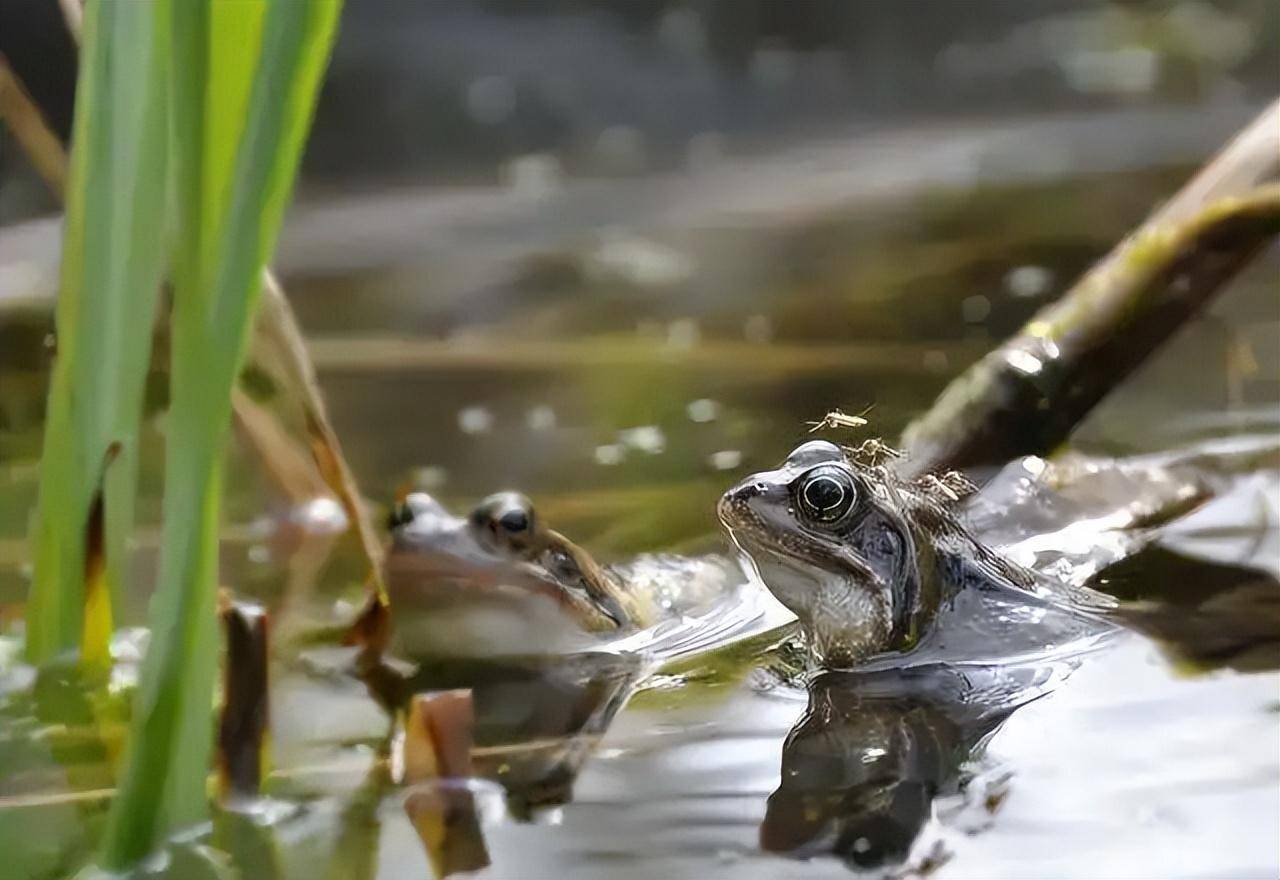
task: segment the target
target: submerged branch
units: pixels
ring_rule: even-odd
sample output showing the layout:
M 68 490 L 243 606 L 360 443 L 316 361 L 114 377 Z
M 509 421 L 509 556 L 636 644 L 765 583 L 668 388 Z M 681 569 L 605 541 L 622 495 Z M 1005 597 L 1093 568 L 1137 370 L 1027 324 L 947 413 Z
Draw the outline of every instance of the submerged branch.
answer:
M 1199 311 L 1280 232 L 1280 184 L 1259 185 L 1280 172 L 1280 102 L 1272 105 L 1169 202 L 1076 283 L 1059 301 L 1040 312 L 1019 333 L 953 380 L 927 413 L 907 428 L 903 444 L 908 454 L 901 469 L 913 473 L 1001 462 L 1020 455 L 1046 453 L 1062 443 L 1087 413 L 1181 326 Z

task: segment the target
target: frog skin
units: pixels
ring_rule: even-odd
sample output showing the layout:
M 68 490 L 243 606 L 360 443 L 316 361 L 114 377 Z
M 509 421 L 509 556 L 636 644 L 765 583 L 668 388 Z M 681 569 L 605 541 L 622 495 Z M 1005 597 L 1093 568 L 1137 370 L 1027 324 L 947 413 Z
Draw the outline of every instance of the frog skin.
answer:
M 453 516 L 440 503 L 425 493 L 412 493 L 396 506 L 390 521 L 392 541 L 387 563 L 388 583 L 394 605 L 427 589 L 440 590 L 443 584 L 461 584 L 474 595 L 505 594 L 512 597 L 540 597 L 551 600 L 582 629 L 593 633 L 647 626 L 655 615 L 646 600 L 625 590 L 615 575 L 596 563 L 587 552 L 557 532 L 544 526 L 528 498 L 516 492 L 499 492 L 482 500 L 465 519 Z
M 450 514 L 439 502 L 424 493 L 412 493 L 396 506 L 390 521 L 392 539 L 387 562 L 387 580 L 393 608 L 417 606 L 433 596 L 439 606 L 502 600 L 513 606 L 531 599 L 542 605 L 554 604 L 560 612 L 560 629 L 602 636 L 627 635 L 688 613 L 705 613 L 743 583 L 739 568 L 733 560 L 720 555 L 680 556 L 669 554 L 643 554 L 619 564 L 601 565 L 588 551 L 545 524 L 528 498 L 516 492 L 500 492 L 483 499 L 465 519 Z
M 1142 550 L 1163 527 L 1231 489 L 1240 474 L 1280 466 L 1280 448 L 1271 437 L 1125 459 L 1098 459 L 1069 455 L 1054 463 L 1031 457 L 1012 462 L 979 493 L 955 474 L 907 479 L 896 474 L 882 444 L 872 443 L 851 451 L 820 440 L 799 446 L 779 468 L 750 476 L 724 494 L 717 508 L 721 521 L 756 578 L 799 618 L 813 665 L 835 668 L 858 666 L 873 656 L 931 647 L 943 659 L 980 650 L 1008 655 L 1067 643 L 1092 631 L 1080 621 L 1080 613 L 1109 611 L 1113 603 L 1085 587 L 1107 567 Z M 622 564 L 600 565 L 585 550 L 543 523 L 525 496 L 505 491 L 486 498 L 465 518 L 455 516 L 425 493 L 410 494 L 394 511 L 387 576 L 393 607 L 402 610 L 432 595 L 451 607 L 478 598 L 533 596 L 563 612 L 550 628 L 615 638 L 694 611 L 705 611 L 743 584 L 732 559 L 718 556 L 642 555 Z
M 940 608 L 967 590 L 1027 591 L 1028 601 L 1039 601 L 1034 575 L 981 544 L 960 523 L 952 508 L 973 489 L 955 475 L 904 480 L 883 464 L 848 453 L 831 442 L 810 441 L 796 448 L 779 468 L 752 474 L 723 494 L 717 515 L 741 553 L 775 597 L 798 617 L 810 650 L 819 665 L 839 668 L 855 666 L 873 654 L 905 651 L 918 643 Z

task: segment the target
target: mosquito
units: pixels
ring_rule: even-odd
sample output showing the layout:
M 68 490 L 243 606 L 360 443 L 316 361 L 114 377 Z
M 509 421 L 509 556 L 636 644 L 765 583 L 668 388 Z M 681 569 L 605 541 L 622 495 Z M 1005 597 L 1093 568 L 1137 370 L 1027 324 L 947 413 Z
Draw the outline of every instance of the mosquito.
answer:
M 870 422 L 863 416 L 870 411 L 870 406 L 861 413 L 856 415 L 845 413 L 838 409 L 830 411 L 820 420 L 806 423 L 810 426 L 810 433 L 825 429 L 851 429 L 866 426 Z

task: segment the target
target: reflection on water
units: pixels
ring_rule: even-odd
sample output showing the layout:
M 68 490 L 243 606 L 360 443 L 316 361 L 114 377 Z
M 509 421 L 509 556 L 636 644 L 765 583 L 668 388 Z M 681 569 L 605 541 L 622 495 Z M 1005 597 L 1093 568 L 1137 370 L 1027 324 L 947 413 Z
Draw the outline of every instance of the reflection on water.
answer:
M 964 768 L 980 757 L 981 745 L 1017 707 L 1046 693 L 1052 669 L 929 665 L 901 671 L 828 673 L 815 678 L 808 687 L 808 708 L 782 744 L 781 784 L 770 797 L 759 835 L 762 849 L 804 858 L 831 853 L 856 869 L 891 866 L 903 861 L 932 813 L 935 796 L 956 793 Z

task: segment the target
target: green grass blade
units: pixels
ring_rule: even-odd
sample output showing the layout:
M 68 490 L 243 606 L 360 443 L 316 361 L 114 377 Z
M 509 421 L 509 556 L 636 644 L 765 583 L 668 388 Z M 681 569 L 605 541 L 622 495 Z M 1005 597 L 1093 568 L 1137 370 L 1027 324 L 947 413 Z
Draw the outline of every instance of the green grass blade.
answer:
M 152 607 L 152 640 L 142 675 L 125 773 L 110 817 L 104 844 L 104 865 L 122 868 L 151 851 L 167 831 L 202 818 L 206 810 L 206 780 L 212 736 L 211 709 L 217 652 L 215 602 L 221 458 L 230 416 L 230 395 L 246 345 L 264 267 L 279 230 L 334 35 L 340 3 L 325 1 L 272 0 L 260 24 L 260 52 L 256 59 L 226 33 L 252 33 L 259 26 L 247 20 L 239 25 L 224 18 L 236 12 L 253 17 L 256 4 L 173 1 L 162 5 L 170 19 L 174 59 L 171 84 L 172 154 L 177 198 L 170 411 L 167 424 L 166 481 L 159 591 Z M 233 149 L 211 144 L 212 132 L 235 130 L 213 116 L 238 102 L 234 92 L 249 83 L 243 123 Z M 250 79 L 244 65 L 257 65 Z
M 81 63 L 63 253 L 61 289 L 57 306 L 58 351 L 51 384 L 42 461 L 40 496 L 34 535 L 35 578 L 28 606 L 27 655 L 35 663 L 76 646 L 84 632 L 109 630 L 109 603 L 96 601 L 100 619 L 85 621 L 85 532 L 90 506 L 105 477 L 107 576 L 112 591 L 118 590 L 132 508 L 135 452 L 157 291 L 162 267 L 166 145 L 163 78 L 157 74 L 158 52 L 154 11 L 148 3 L 90 2 L 85 15 L 85 48 Z M 108 449 L 118 442 L 121 454 L 104 476 Z

